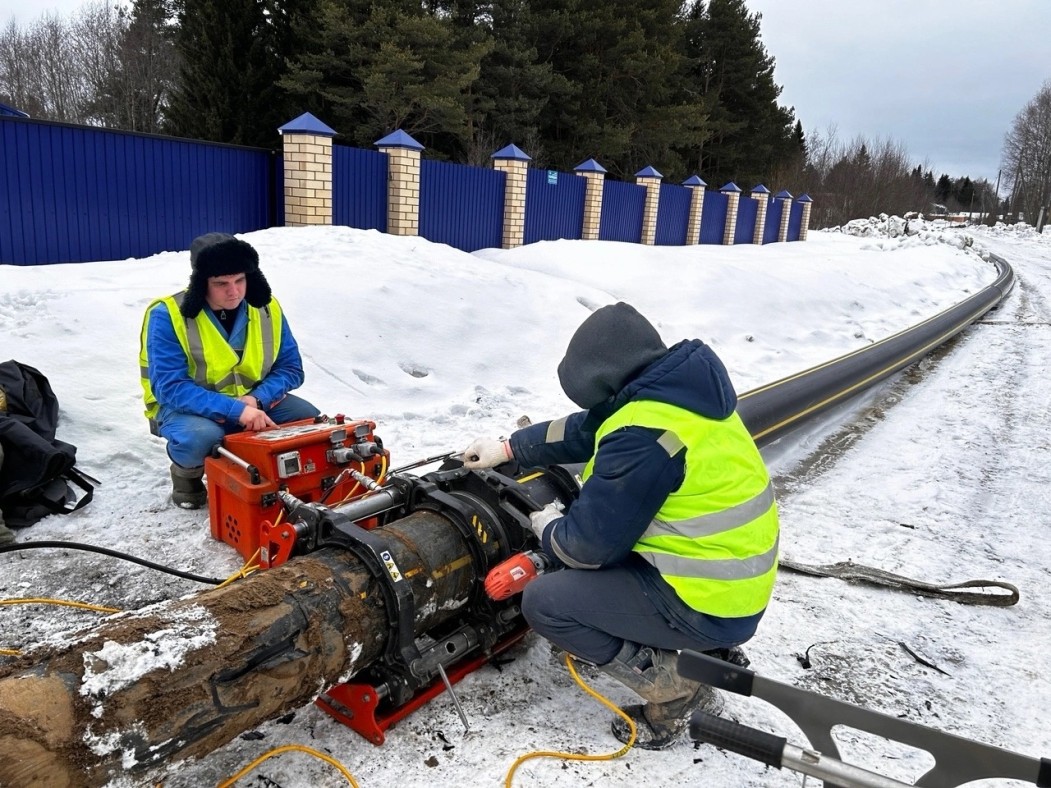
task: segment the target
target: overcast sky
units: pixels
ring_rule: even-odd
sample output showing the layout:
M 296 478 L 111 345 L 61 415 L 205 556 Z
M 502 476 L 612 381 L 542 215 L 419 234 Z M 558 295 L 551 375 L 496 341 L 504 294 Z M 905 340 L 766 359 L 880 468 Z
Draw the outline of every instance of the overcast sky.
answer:
M 22 25 L 34 21 L 46 12 L 55 12 L 65 16 L 74 10 L 86 4 L 89 0 L 0 0 L 0 25 L 5 26 L 13 16 Z
M 775 81 L 783 87 L 781 103 L 793 107 L 806 132 L 826 133 L 831 124 L 844 144 L 859 134 L 869 139 L 889 139 L 902 143 L 915 163 L 953 177 L 968 176 L 996 182 L 1003 140 L 1015 117 L 1051 77 L 1051 2 L 1044 0 L 885 0 L 873 4 L 838 0 L 744 0 L 750 10 L 762 13 L 761 36 L 768 53 L 775 58 Z
M 933 170 L 936 179 L 941 173 L 996 181 L 1003 139 L 1016 115 L 1051 76 L 1051 0 L 882 0 L 878 3 L 845 2 L 841 0 L 745 0 L 749 9 L 762 13 L 761 35 L 768 52 L 776 60 L 775 79 L 783 88 L 781 103 L 793 107 L 806 132 L 825 135 L 832 127 L 843 145 L 860 135 L 870 140 L 889 139 L 903 144 L 913 162 Z M 0 0 L 0 26 L 16 15 L 20 23 L 32 22 L 47 10 L 66 15 L 89 0 Z

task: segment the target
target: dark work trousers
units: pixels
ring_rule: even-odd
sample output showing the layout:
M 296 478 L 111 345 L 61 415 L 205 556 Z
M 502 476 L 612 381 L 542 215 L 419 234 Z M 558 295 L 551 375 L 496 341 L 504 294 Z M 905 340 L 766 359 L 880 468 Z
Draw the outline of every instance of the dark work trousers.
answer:
M 651 599 L 635 572 L 625 567 L 613 567 L 597 570 L 565 569 L 541 575 L 525 587 L 521 607 L 526 621 L 539 634 L 575 656 L 598 665 L 605 665 L 616 656 L 625 640 L 661 649 L 706 651 L 726 645 L 705 638 L 698 633 L 686 632 L 674 626 Z

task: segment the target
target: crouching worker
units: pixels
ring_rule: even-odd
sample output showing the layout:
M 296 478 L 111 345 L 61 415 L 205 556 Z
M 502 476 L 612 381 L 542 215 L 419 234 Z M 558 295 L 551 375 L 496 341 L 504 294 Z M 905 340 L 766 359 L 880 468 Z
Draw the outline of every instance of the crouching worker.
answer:
M 526 621 L 539 634 L 579 658 L 594 664 L 649 702 L 623 709 L 638 725 L 638 747 L 661 750 L 680 738 L 694 709 L 718 712 L 721 701 L 709 686 L 681 677 L 676 670 L 679 650 L 691 649 L 747 664 L 737 646 L 753 636 L 770 598 L 777 565 L 779 524 L 773 490 L 763 460 L 736 411 L 737 396 L 725 368 L 712 349 L 699 340 L 685 340 L 667 349 L 655 328 L 630 305 L 619 303 L 598 309 L 575 332 L 557 372 L 564 392 L 584 411 L 516 431 L 508 441 L 479 438 L 464 451 L 466 468 L 489 468 L 513 458 L 526 467 L 586 462 L 579 498 L 563 513 L 550 506 L 532 515 L 532 527 L 548 557 L 566 568 L 540 575 L 523 590 L 522 608 Z M 625 743 L 631 731 L 618 716 L 612 732 Z
M 210 233 L 193 240 L 190 251 L 191 273 L 187 289 L 149 304 L 141 332 L 140 369 L 147 416 L 153 433 L 166 439 L 171 468 L 173 503 L 194 510 L 208 503 L 203 481 L 204 459 L 225 434 L 246 430 L 263 430 L 282 423 L 316 416 L 320 413 L 312 404 L 288 393 L 303 384 L 304 373 L 299 349 L 286 319 L 259 267 L 258 254 L 251 245 L 228 234 Z

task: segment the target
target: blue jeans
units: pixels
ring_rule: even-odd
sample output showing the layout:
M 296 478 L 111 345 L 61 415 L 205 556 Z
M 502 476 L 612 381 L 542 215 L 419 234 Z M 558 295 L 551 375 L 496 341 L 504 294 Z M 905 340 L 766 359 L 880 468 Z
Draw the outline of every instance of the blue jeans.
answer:
M 202 466 L 206 457 L 210 455 L 212 449 L 226 435 L 243 431 L 241 424 L 235 421 L 220 423 L 205 417 L 171 411 L 161 406 L 156 418 L 159 435 L 168 441 L 167 452 L 172 461 L 181 467 L 192 468 Z M 289 394 L 269 410 L 264 410 L 273 421 L 279 424 L 315 417 L 320 413 L 317 408 L 305 400 Z

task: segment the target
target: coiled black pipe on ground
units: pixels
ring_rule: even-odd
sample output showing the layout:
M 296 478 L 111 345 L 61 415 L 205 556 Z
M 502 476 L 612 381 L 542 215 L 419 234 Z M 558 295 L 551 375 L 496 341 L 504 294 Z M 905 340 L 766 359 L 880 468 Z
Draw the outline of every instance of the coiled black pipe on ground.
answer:
M 1013 287 L 1015 274 L 1006 260 L 993 255 L 992 260 L 998 271 L 998 276 L 991 284 L 971 297 L 917 325 L 846 355 L 745 393 L 739 399 L 738 412 L 758 445 L 762 447 L 786 435 L 834 406 L 838 405 L 914 363 L 961 332 L 1000 303 Z

